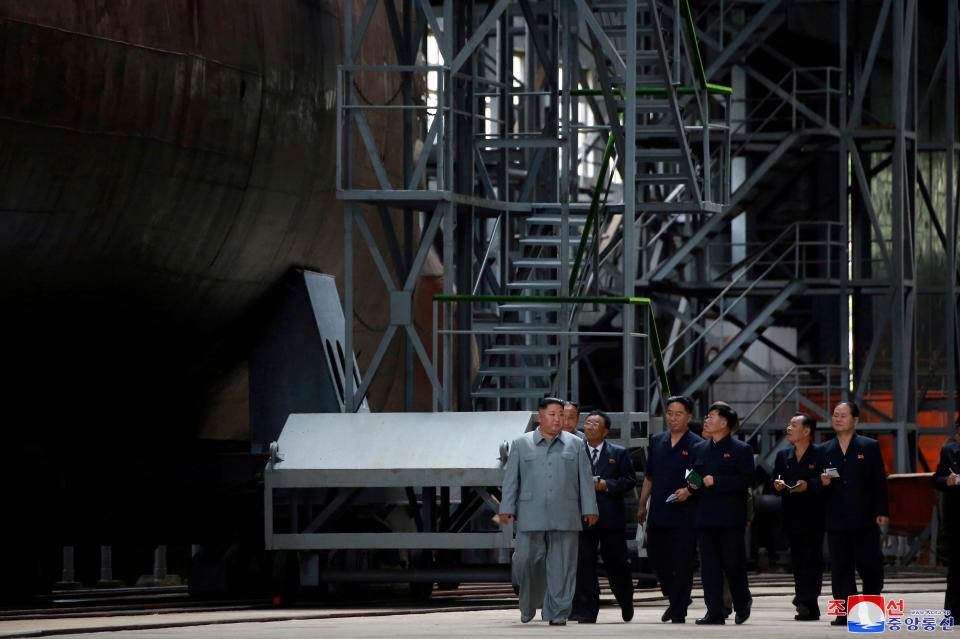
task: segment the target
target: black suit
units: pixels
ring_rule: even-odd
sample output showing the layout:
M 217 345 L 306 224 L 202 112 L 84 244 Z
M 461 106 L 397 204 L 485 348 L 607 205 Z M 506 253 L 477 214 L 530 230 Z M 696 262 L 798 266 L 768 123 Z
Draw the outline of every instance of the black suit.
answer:
M 823 487 L 826 521 L 831 563 L 832 598 L 845 601 L 849 596 L 858 594 L 854 570 L 860 575 L 863 585 L 863 594 L 881 594 L 884 579 L 879 527 L 875 518 L 889 515 L 886 476 L 879 446 L 875 440 L 854 433 L 845 454 L 841 449 L 837 439 L 830 440 L 820 447 L 824 468 L 836 468 L 840 476 L 832 479 L 829 485 Z
M 624 507 L 624 494 L 636 485 L 636 478 L 631 461 L 625 448 L 604 441 L 594 468 L 594 474 L 606 482 L 606 490 L 596 492 L 599 515 L 598 523 L 581 531 L 579 549 L 577 580 L 572 617 L 590 621 L 596 621 L 599 608 L 599 584 L 596 569 L 598 544 L 611 589 L 622 609 L 632 602 L 633 586 L 625 534 L 626 522 Z M 593 459 L 591 448 L 587 445 L 588 458 Z
M 736 612 L 743 612 L 749 607 L 751 600 L 746 571 L 745 537 L 747 493 L 753 483 L 754 469 L 753 450 L 749 445 L 728 435 L 719 441 L 707 440 L 698 446 L 694 468 L 701 477 L 713 476 L 714 484 L 709 487 L 703 486 L 694 492 L 698 495 L 698 509 L 696 519 L 697 534 L 701 559 L 701 576 L 708 616 L 718 617 L 724 615 L 723 596 L 723 577 L 727 578 Z
M 943 503 L 943 517 L 945 526 L 948 564 L 947 585 L 944 608 L 952 612 L 955 620 L 960 616 L 960 485 L 947 486 L 947 480 L 951 473 L 960 473 L 960 443 L 951 438 L 944 443 L 941 449 L 939 460 L 935 475 L 936 488 L 944 492 Z
M 647 523 L 647 541 L 648 557 L 660 584 L 663 595 L 668 599 L 672 618 L 678 620 L 685 619 L 691 594 L 696 546 L 696 499 L 692 497 L 684 501 L 666 502 L 667 497 L 686 485 L 685 470 L 693 468 L 697 446 L 703 444 L 703 439 L 688 429 L 674 446 L 671 442 L 671 432 L 657 433 L 650 438 L 646 470 L 646 476 L 652 483 L 649 512 Z
M 820 475 L 823 467 L 819 446 L 811 444 L 800 459 L 796 459 L 796 448 L 791 446 L 777 453 L 773 474 L 775 479 L 779 477 L 790 487 L 803 479 L 807 484 L 807 491 L 791 494 L 787 488 L 773 493 L 783 499 L 783 529 L 789 540 L 791 561 L 795 583 L 794 606 L 804 605 L 812 616 L 819 616 L 818 598 L 822 587 L 822 549 L 824 530 L 824 521 L 822 487 Z

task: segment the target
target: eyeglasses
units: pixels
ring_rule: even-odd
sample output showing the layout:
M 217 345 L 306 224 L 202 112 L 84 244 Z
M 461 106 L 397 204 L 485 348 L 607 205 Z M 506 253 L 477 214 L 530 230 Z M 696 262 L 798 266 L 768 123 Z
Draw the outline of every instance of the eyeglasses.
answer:
M 603 426 L 603 422 L 599 420 L 591 421 L 592 420 L 588 420 L 584 422 L 585 427 L 586 426 L 599 426 L 597 427 Z

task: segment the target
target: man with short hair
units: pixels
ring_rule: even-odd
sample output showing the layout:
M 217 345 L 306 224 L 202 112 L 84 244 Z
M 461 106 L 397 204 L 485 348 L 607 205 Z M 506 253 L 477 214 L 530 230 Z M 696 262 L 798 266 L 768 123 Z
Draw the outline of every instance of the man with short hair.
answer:
M 687 396 L 673 396 L 668 398 L 665 419 L 668 431 L 654 434 L 650 439 L 646 466 L 637 517 L 641 526 L 646 522 L 648 555 L 664 595 L 669 603 L 660 620 L 684 624 L 691 593 L 696 539 L 695 526 L 696 505 L 685 478 L 686 469 L 692 469 L 696 447 L 705 441 L 688 429 L 695 403 Z M 648 521 L 648 499 L 650 503 Z
M 565 625 L 571 611 L 576 575 L 578 540 L 582 520 L 592 527 L 599 517 L 590 463 L 582 440 L 562 430 L 563 401 L 554 397 L 540 400 L 538 413 L 539 427 L 515 439 L 511 444 L 505 468 L 499 517 L 503 523 L 516 519 L 517 529 L 513 566 L 514 579 L 519 587 L 519 605 L 523 624 L 532 620 L 538 608 L 542 607 L 542 619 L 553 625 Z
M 586 450 L 592 466 L 599 516 L 597 524 L 582 531 L 580 535 L 577 579 L 572 618 L 584 623 L 595 623 L 598 614 L 600 590 L 596 570 L 597 549 L 599 545 L 610 587 L 620 607 L 623 620 L 630 621 L 633 617 L 633 585 L 625 533 L 624 494 L 636 485 L 636 477 L 626 448 L 605 441 L 610 429 L 610 417 L 598 410 L 593 410 L 584 422 Z
M 727 404 L 714 402 L 705 418 L 704 431 L 710 433 L 712 439 L 698 446 L 694 469 L 702 481 L 702 486 L 693 481 L 688 484 L 696 492 L 699 501 L 696 519 L 696 525 L 701 561 L 701 575 L 707 612 L 703 618 L 697 620 L 697 624 L 725 624 L 723 600 L 723 578 L 728 580 L 736 613 L 735 620 L 738 625 L 744 623 L 750 616 L 752 601 L 746 573 L 745 532 L 747 516 L 746 491 L 752 484 L 754 472 L 753 450 L 748 444 L 731 437 L 738 424 L 738 414 Z
M 860 575 L 864 594 L 881 595 L 884 577 L 880 527 L 889 523 L 889 513 L 887 485 L 884 463 L 878 443 L 873 439 L 856 434 L 855 429 L 860 417 L 858 405 L 850 401 L 842 401 L 833 409 L 832 422 L 836 437 L 820 446 L 824 469 L 821 477 L 825 506 L 825 517 L 831 566 L 831 584 L 833 599 L 847 603 L 849 596 L 858 594 L 854 570 Z M 847 616 L 837 615 L 830 625 L 847 625 Z
M 819 619 L 820 613 L 818 602 L 822 586 L 822 549 L 824 530 L 824 517 L 820 475 L 823 468 L 817 445 L 813 441 L 817 422 L 809 415 L 797 412 L 790 420 L 786 430 L 786 439 L 791 445 L 777 453 L 773 474 L 773 486 L 778 496 L 782 497 L 783 529 L 789 540 L 791 562 L 795 585 L 795 595 L 793 602 L 797 611 L 795 621 L 811 621 Z
M 577 429 L 579 421 L 579 407 L 577 403 L 569 400 L 565 400 L 563 410 L 563 423 L 562 427 L 564 431 L 575 435 L 585 442 L 585 436 L 584 432 Z

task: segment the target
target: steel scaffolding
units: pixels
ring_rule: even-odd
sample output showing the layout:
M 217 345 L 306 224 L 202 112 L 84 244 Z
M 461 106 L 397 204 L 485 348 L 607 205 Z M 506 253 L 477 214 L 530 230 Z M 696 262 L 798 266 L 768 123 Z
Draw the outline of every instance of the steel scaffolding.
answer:
M 338 73 L 338 196 L 345 202 L 345 315 L 352 326 L 354 231 L 371 253 L 390 291 L 391 324 L 347 403 L 357 406 L 395 334 L 406 334 L 408 406 L 412 404 L 414 361 L 427 372 L 443 410 L 528 408 L 544 392 L 577 398 L 588 389 L 607 409 L 656 412 L 661 397 L 646 353 L 648 329 L 630 304 L 575 303 L 575 297 L 650 297 L 664 334 L 664 360 L 669 384 L 707 404 L 718 381 L 735 365 L 751 369 L 764 386 L 742 407 L 747 431 L 766 455 L 777 444 L 767 433 L 786 407 L 801 407 L 826 422 L 831 402 L 843 397 L 864 401 L 864 412 L 897 435 L 897 467 L 914 469 L 918 410 L 940 410 L 949 425 L 957 408 L 957 134 L 958 20 L 955 2 L 942 7 L 906 0 L 822 3 L 581 0 L 367 0 L 358 16 L 345 2 L 344 62 Z M 412 292 L 418 272 L 434 248 L 442 254 L 444 295 L 494 296 L 464 299 L 437 319 L 444 344 L 424 344 L 413 327 Z M 361 65 L 354 59 L 371 17 L 384 11 L 392 33 L 387 64 Z M 369 72 L 399 75 L 402 90 L 389 104 L 370 104 L 353 79 Z M 368 114 L 382 113 L 397 126 L 397 158 L 385 157 L 372 142 Z M 395 284 L 364 217 L 379 215 L 402 284 Z M 790 371 L 768 371 L 747 350 L 757 343 L 789 361 Z M 785 323 L 798 328 L 798 348 L 789 351 L 764 332 Z M 385 220 L 398 209 L 405 219 L 402 238 Z M 935 325 L 943 343 L 931 350 L 928 325 Z M 935 41 L 938 59 L 931 59 L 920 38 Z M 563 299 L 551 305 L 529 299 L 533 296 Z M 940 242 L 931 248 L 918 227 Z M 934 286 L 927 264 L 938 264 Z M 611 345 L 619 369 L 611 375 Z M 603 340 L 581 335 L 603 331 Z

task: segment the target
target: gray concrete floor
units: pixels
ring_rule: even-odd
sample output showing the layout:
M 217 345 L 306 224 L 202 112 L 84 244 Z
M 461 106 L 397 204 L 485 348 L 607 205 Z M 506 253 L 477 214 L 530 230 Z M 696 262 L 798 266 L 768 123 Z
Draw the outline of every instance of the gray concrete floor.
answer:
M 746 624 L 736 627 L 730 618 L 725 626 L 700 627 L 692 622 L 703 613 L 702 592 L 696 591 L 687 624 L 661 624 L 659 619 L 665 605 L 657 590 L 643 590 L 636 592 L 636 615 L 632 623 L 623 623 L 617 607 L 606 590 L 597 624 L 571 624 L 565 627 L 552 627 L 539 620 L 521 625 L 517 608 L 500 603 L 486 604 L 481 600 L 467 600 L 451 609 L 365 607 L 348 609 L 314 607 L 298 609 L 286 609 L 164 613 L 128 616 L 49 618 L 0 622 L 0 637 L 42 636 L 55 634 L 61 637 L 88 637 L 99 633 L 114 639 L 173 639 L 200 637 L 295 639 L 310 637 L 365 638 L 465 638 L 492 636 L 504 638 L 571 635 L 597 637 L 628 637 L 655 632 L 657 636 L 740 637 L 836 637 L 849 635 L 844 627 L 831 627 L 825 614 L 818 623 L 793 621 L 792 583 L 788 575 L 751 575 L 751 586 L 754 597 L 753 614 Z M 888 576 L 884 595 L 889 599 L 903 599 L 905 611 L 942 608 L 945 583 L 942 572 L 913 571 Z M 822 611 L 826 613 L 828 596 L 820 598 Z

